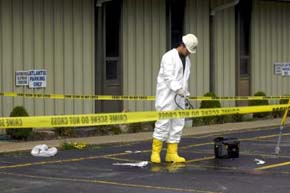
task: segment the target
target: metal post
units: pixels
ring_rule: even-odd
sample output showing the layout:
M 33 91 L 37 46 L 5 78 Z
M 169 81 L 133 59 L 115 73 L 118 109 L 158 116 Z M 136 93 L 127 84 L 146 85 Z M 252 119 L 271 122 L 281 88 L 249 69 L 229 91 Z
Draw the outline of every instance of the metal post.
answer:
M 287 114 L 288 116 L 288 111 L 290 103 L 290 98 L 288 101 L 288 105 L 284 113 L 281 123 L 280 127 L 280 131 L 276 147 L 275 148 L 275 153 L 277 156 L 280 152 L 280 145 L 282 137 L 283 130 L 286 122 Z

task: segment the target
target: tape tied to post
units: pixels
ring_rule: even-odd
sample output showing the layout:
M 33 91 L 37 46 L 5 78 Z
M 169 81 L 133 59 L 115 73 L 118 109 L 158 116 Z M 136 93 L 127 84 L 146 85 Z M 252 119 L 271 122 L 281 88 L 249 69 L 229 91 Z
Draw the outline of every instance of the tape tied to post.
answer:
M 231 107 L 223 108 L 201 109 L 182 110 L 170 111 L 153 111 L 135 112 L 113 113 L 88 114 L 72 115 L 64 115 L 42 116 L 20 117 L 0 117 L 0 128 L 45 128 L 68 127 L 95 126 L 103 125 L 126 124 L 142 122 L 147 122 L 165 119 L 169 119 L 190 118 L 197 117 L 218 116 L 222 115 L 243 114 L 265 112 L 272 112 L 289 110 L 290 104 L 285 104 L 283 105 L 252 106 L 248 107 Z

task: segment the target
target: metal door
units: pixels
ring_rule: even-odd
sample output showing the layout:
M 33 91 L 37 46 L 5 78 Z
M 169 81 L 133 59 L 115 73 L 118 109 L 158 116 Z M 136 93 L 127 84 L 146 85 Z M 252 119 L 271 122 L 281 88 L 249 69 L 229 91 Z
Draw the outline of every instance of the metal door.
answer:
M 103 95 L 122 95 L 122 79 L 120 53 L 120 43 L 121 5 L 122 5 L 120 0 L 115 0 L 102 3 L 101 7 L 97 8 L 99 13 L 96 14 L 96 22 L 100 22 L 96 26 L 96 46 L 96 87 L 96 93 Z M 96 101 L 96 112 L 120 112 L 122 109 L 122 101 Z

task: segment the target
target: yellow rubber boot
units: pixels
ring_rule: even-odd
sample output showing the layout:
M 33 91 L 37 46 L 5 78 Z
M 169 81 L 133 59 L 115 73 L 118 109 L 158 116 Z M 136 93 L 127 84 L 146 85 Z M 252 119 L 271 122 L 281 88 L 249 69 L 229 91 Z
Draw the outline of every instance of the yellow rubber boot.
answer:
M 178 144 L 176 143 L 168 143 L 167 146 L 167 151 L 165 159 L 166 162 L 183 163 L 186 162 L 185 158 L 179 156 L 178 153 Z
M 152 147 L 151 162 L 154 163 L 161 163 L 160 153 L 162 149 L 163 143 L 163 142 L 158 140 L 154 138 L 153 139 Z

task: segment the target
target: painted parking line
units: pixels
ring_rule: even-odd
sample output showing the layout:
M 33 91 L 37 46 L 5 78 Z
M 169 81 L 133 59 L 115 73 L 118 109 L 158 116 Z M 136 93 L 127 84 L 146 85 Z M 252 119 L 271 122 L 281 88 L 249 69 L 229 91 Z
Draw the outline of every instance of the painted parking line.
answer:
M 197 147 L 209 145 L 213 145 L 213 142 L 209 142 L 205 143 L 202 143 L 190 145 L 184 146 L 182 146 L 178 149 L 186 149 L 194 147 Z
M 33 175 L 13 173 L 4 172 L 0 172 L 0 174 L 7 175 L 9 175 L 19 177 L 23 177 L 35 179 L 49 180 L 58 181 L 78 182 L 83 183 L 89 183 L 105 185 L 116 186 L 130 188 L 135 188 L 148 189 L 166 191 L 186 192 L 206 193 L 219 193 L 221 192 L 216 192 L 203 190 L 193 189 L 188 189 L 172 187 L 166 187 L 149 185 L 141 184 L 133 184 L 125 183 L 110 181 L 96 180 L 92 179 L 74 178 L 69 178 L 44 176 Z
M 126 158 L 127 159 L 123 158 L 116 157 L 110 156 L 104 156 L 103 158 L 111 160 L 120 161 L 130 162 L 134 163 L 135 162 L 139 162 L 143 160 L 128 159 Z
M 241 141 L 250 141 L 254 140 L 265 139 L 270 138 L 277 137 L 280 135 L 278 134 L 275 134 L 271 135 L 267 135 L 255 137 L 248 138 L 244 138 L 238 139 Z M 192 147 L 196 147 L 208 145 L 212 145 L 215 143 L 211 142 L 206 142 L 208 143 L 203 143 L 190 145 L 186 146 L 180 147 L 180 149 L 187 149 Z M 286 134 L 282 134 L 282 136 L 290 136 L 290 133 L 284 133 Z
M 120 161 L 133 162 L 138 162 L 143 161 L 145 160 L 140 160 L 132 159 L 122 158 L 110 156 L 104 156 L 103 158 L 109 159 L 112 160 Z M 211 156 L 207 157 L 197 158 L 195 159 L 187 160 L 186 163 L 190 163 L 199 162 L 210 160 L 215 159 L 215 157 Z
M 208 156 L 210 157 L 196 158 L 198 159 L 187 160 L 186 163 L 192 163 L 206 161 L 215 159 L 215 157 L 213 156 Z
M 256 137 L 241 139 L 239 140 L 242 141 L 250 141 L 255 140 L 266 139 L 270 138 L 277 137 L 280 135 L 278 134 L 274 134 L 272 135 L 268 135 Z M 283 136 L 290 136 L 290 133 L 285 133 L 283 134 L 281 135 Z
M 243 170 L 237 167 L 231 166 L 220 166 L 216 167 L 218 166 L 203 165 L 187 165 L 187 167 L 199 169 L 202 168 L 212 169 L 217 170 L 217 169 L 222 170 L 231 170 L 243 172 L 246 170 Z
M 290 159 L 290 156 L 280 155 L 279 156 L 272 154 L 257 153 L 253 153 L 244 151 L 240 151 L 239 154 L 245 156 L 254 156 L 258 157 L 271 158 L 281 158 Z M 211 155 L 215 152 L 207 150 L 199 151 L 193 150 L 195 151 L 186 151 L 190 153 L 201 154 L 206 154 Z
M 71 159 L 59 160 L 43 161 L 39 162 L 31 162 L 20 164 L 8 165 L 4 166 L 0 166 L 0 169 L 7 169 L 24 167 L 35 166 L 51 164 L 60 163 L 64 163 L 77 162 L 86 160 L 101 159 L 101 158 L 117 160 L 122 161 L 136 161 L 136 160 L 117 158 L 116 156 L 128 155 L 132 153 L 128 153 L 124 152 L 125 153 L 119 153 L 104 155 L 94 156 L 75 158 Z M 188 146 L 184 146 L 183 148 L 196 147 L 210 144 L 212 143 L 203 143 L 199 144 L 196 144 Z M 197 160 L 189 160 L 189 162 L 197 162 L 198 160 L 202 161 L 203 160 L 212 159 L 212 157 L 208 157 L 210 158 L 200 158 L 196 161 Z M 146 153 L 151 152 L 151 148 L 150 150 L 146 150 L 140 152 L 142 153 Z
M 91 160 L 103 158 L 106 156 L 116 156 L 125 155 L 129 153 L 116 153 L 114 154 L 102 155 L 94 156 L 84 157 L 68 159 L 58 160 L 43 161 L 39 162 L 31 162 L 20 164 L 8 165 L 4 166 L 0 166 L 0 169 L 19 168 L 22 167 L 34 166 L 50 164 L 60 163 L 64 163 L 77 162 L 85 160 Z
M 280 135 L 278 134 L 274 134 L 272 135 L 268 135 L 255 137 L 240 139 L 240 141 L 253 141 L 266 139 L 270 138 L 277 137 Z M 187 146 L 182 147 L 179 149 L 187 149 L 193 147 L 197 147 L 207 145 L 211 145 L 215 144 L 212 142 L 208 142 L 210 143 L 195 144 Z M 241 154 L 253 156 L 269 157 L 273 157 L 273 155 L 261 154 L 257 154 L 251 153 L 241 152 Z M 201 158 L 200 161 L 205 161 L 210 160 L 215 158 L 213 157 L 208 157 L 204 159 Z M 290 156 L 277 156 L 280 158 L 290 158 Z M 281 134 L 284 136 L 289 136 L 290 134 L 290 133 L 285 133 L 287 134 Z M 192 153 L 205 153 L 203 152 L 195 152 L 195 151 Z M 283 164 L 290 165 L 290 161 L 288 164 L 285 163 Z M 199 161 L 198 160 L 198 159 L 195 161 L 194 159 L 193 162 Z M 190 159 L 187 163 L 191 163 Z M 232 168 L 224 168 L 227 169 L 234 169 Z M 213 134 L 212 136 L 218 136 L 214 134 Z M 209 135 L 206 136 L 209 137 Z M 244 132 L 239 132 L 242 133 Z M 208 153 L 210 154 L 209 151 Z M 261 130 L 263 130 L 262 128 Z M 276 155 L 275 157 L 277 157 Z M 279 167 L 278 165 L 277 167 Z
M 273 164 L 268 166 L 258 167 L 260 168 L 255 168 L 255 170 L 263 170 L 270 169 L 272 168 L 285 166 L 290 165 L 290 160 L 289 162 L 285 162 L 277 164 Z M 270 158 L 276 158 L 278 157 L 276 155 L 258 154 L 244 152 L 240 152 L 240 154 L 248 156 L 252 156 Z M 234 166 L 229 167 L 223 166 L 219 166 L 218 169 L 236 170 L 244 171 L 236 167 L 232 167 Z M 211 168 L 215 168 L 216 170 L 216 166 L 200 165 L 195 165 L 193 166 L 189 165 L 189 166 L 193 167 L 197 166 L 195 167 Z M 191 153 L 208 154 L 212 154 L 212 153 L 208 151 L 204 151 L 198 152 L 198 151 L 194 151 Z M 213 159 L 216 159 L 213 157 L 207 157 L 204 159 L 200 159 L 200 161 L 205 161 Z M 278 158 L 283 158 L 290 159 L 290 156 L 279 156 Z M 289 172 L 285 172 L 286 171 L 282 172 L 278 172 L 276 173 L 281 173 L 290 174 L 290 170 Z M 198 162 L 199 160 L 197 159 L 195 160 L 192 161 L 194 162 Z M 187 163 L 191 163 L 189 160 Z
M 288 162 L 285 162 L 274 164 L 269 165 L 261 167 L 256 168 L 256 170 L 264 170 L 276 168 L 290 165 L 290 161 L 286 161 Z
M 4 169 L 15 168 L 25 167 L 41 165 L 52 164 L 56 163 L 60 163 L 77 162 L 85 160 L 90 160 L 104 158 L 109 156 L 109 157 L 113 156 L 112 157 L 131 154 L 130 153 L 122 152 L 124 153 L 119 153 L 104 155 L 93 156 L 76 158 L 61 160 L 56 160 L 37 162 L 31 162 L 27 163 L 19 164 L 12 165 L 0 166 L 0 169 Z M 259 139 L 264 139 L 269 138 L 276 137 L 280 134 L 274 134 L 276 135 L 271 135 L 261 136 L 249 138 L 240 139 L 240 141 L 249 141 Z M 208 142 L 206 143 L 202 143 L 185 146 L 180 147 L 180 149 L 188 149 L 193 147 L 197 147 L 209 145 L 213 145 L 213 142 Z M 151 149 L 147 150 L 141 151 L 141 153 L 146 153 L 151 152 Z M 283 134 L 283 136 L 287 136 L 290 135 L 290 133 L 285 133 L 287 134 Z
M 223 136 L 225 134 L 240 134 L 252 132 L 263 131 L 275 130 L 278 128 L 274 128 L 270 127 L 271 128 L 266 128 L 250 129 L 240 130 L 232 131 L 228 131 L 222 132 Z M 205 134 L 198 136 L 189 137 L 189 138 L 196 139 L 201 139 L 210 137 L 219 136 L 221 135 L 221 132 L 217 132 L 219 133 Z M 185 138 L 187 137 L 186 135 Z

